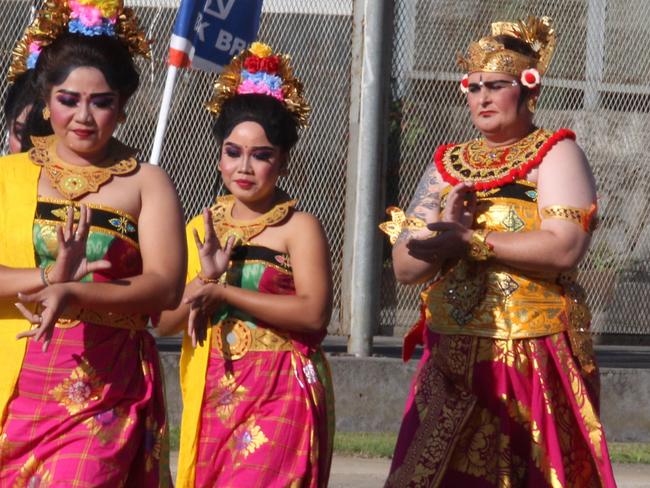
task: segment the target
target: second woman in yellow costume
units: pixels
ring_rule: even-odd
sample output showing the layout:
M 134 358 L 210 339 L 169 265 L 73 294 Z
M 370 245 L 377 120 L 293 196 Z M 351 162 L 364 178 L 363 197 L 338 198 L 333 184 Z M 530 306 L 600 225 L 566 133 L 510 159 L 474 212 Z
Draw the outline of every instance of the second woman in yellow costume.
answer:
M 181 361 L 181 378 L 184 404 L 178 474 L 178 487 L 325 487 L 328 481 L 333 433 L 333 405 L 329 369 L 319 345 L 326 332 L 331 309 L 332 289 L 328 246 L 320 222 L 310 214 L 296 210 L 297 203 L 276 186 L 278 178 L 288 170 L 289 152 L 298 139 L 298 127 L 306 122 L 308 111 L 299 81 L 293 77 L 286 55 L 274 54 L 268 46 L 257 43 L 234 59 L 220 76 L 209 109 L 217 115 L 215 134 L 221 147 L 219 170 L 230 195 L 218 198 L 215 205 L 187 225 L 187 235 L 190 253 L 184 306 L 163 316 L 161 327 L 170 333 L 187 324 Z

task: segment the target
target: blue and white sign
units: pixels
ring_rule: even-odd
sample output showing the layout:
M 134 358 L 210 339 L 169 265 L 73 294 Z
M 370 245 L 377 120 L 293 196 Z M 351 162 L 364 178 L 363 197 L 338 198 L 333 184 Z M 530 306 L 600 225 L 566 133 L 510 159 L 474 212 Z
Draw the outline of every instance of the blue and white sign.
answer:
M 174 66 L 181 67 L 191 66 L 200 70 L 219 72 L 224 65 L 228 64 L 232 57 L 240 52 L 256 39 L 259 26 L 263 0 L 182 0 L 177 15 L 170 46 L 169 63 Z

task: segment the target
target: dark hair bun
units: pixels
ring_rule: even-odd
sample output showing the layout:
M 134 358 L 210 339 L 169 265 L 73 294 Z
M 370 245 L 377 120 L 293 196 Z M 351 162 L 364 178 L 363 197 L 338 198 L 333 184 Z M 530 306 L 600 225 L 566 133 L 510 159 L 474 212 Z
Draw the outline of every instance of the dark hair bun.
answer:
M 298 140 L 298 124 L 294 116 L 290 113 L 282 102 L 268 95 L 256 94 L 244 94 L 235 96 L 225 101 L 213 128 L 217 141 L 221 144 L 238 124 L 247 121 L 255 122 L 262 126 L 270 143 L 287 152 L 291 150 Z

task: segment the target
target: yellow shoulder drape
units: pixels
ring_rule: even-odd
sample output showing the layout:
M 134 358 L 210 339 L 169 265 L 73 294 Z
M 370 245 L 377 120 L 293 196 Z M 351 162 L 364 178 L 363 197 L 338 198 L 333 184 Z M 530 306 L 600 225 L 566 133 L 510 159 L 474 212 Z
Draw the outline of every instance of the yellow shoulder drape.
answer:
M 183 406 L 178 467 L 178 473 L 176 483 L 177 488 L 194 488 L 199 432 L 200 417 L 211 341 L 211 328 L 208 328 L 206 340 L 203 345 L 193 348 L 189 336 L 184 332 L 180 369 L 181 390 L 183 399 Z M 186 235 L 188 247 L 188 267 L 187 282 L 191 281 L 200 270 L 200 264 L 198 252 L 195 243 L 192 230 L 196 229 L 203 240 L 204 232 L 203 217 L 200 215 L 193 218 L 186 227 Z
M 20 268 L 36 268 L 35 252 L 33 246 L 32 231 L 36 208 L 38 179 L 41 169 L 33 164 L 25 152 L 0 158 L 0 266 Z M 30 328 L 29 322 L 23 318 L 14 305 L 16 298 L 0 299 L 0 356 L 2 363 L 2 372 L 0 376 L 0 429 L 6 415 L 7 406 L 12 396 L 22 366 L 27 340 L 15 340 L 16 334 Z

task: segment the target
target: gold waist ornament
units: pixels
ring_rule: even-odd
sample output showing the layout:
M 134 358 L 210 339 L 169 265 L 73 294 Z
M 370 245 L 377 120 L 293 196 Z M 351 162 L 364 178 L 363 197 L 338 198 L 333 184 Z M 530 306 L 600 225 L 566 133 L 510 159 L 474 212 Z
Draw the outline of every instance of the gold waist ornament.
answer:
M 148 315 L 132 315 L 109 312 L 98 312 L 86 309 L 68 308 L 57 322 L 56 327 L 64 329 L 72 328 L 83 322 L 123 329 L 132 330 L 145 330 L 149 319 Z
M 252 351 L 259 352 L 270 352 L 289 351 L 293 350 L 291 339 L 287 336 L 275 330 L 263 327 L 249 327 L 244 321 L 230 317 L 222 320 L 214 326 L 212 337 L 212 345 L 214 349 L 218 350 L 225 359 L 234 360 L 240 359 L 248 353 Z
M 516 339 L 538 337 L 565 331 L 572 321 L 573 309 L 578 305 L 571 296 L 571 306 L 563 286 L 557 283 L 555 278 L 536 278 L 518 274 L 511 269 L 482 262 L 461 261 L 422 293 L 422 299 L 426 307 L 426 322 L 430 330 L 441 333 L 472 335 L 502 339 Z M 580 303 L 580 313 L 588 313 L 588 308 Z M 583 317 L 582 322 L 588 321 L 589 317 Z

